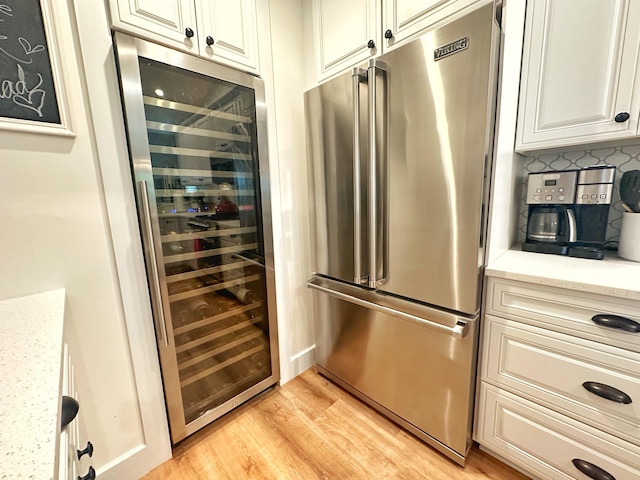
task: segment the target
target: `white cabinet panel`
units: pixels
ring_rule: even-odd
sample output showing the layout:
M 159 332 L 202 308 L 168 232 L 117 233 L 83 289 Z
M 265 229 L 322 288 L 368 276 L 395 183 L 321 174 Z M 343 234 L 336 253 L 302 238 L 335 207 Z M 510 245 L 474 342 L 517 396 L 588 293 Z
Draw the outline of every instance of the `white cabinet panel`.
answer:
M 522 74 L 520 106 L 516 149 L 522 151 L 606 141 L 630 137 L 637 135 L 640 98 L 637 62 L 640 45 L 640 2 L 629 0 L 582 0 L 578 9 L 571 0 L 539 0 L 528 4 Z M 616 118 L 620 113 L 628 113 L 628 119 Z
M 487 316 L 488 329 L 483 347 L 483 377 L 486 381 L 515 392 L 576 419 L 640 446 L 640 354 L 615 348 L 507 320 Z M 612 387 L 629 396 L 630 403 L 625 404 L 610 400 L 589 391 L 583 386 L 583 382 L 595 382 Z M 599 392 L 607 388 L 600 386 Z
M 258 73 L 257 14 L 255 0 L 196 0 L 196 9 L 198 17 L 198 26 L 200 50 L 201 56 L 222 62 L 251 72 Z
M 640 477 L 637 460 L 640 453 L 640 448 L 617 438 L 581 424 L 550 410 L 490 386 L 483 383 L 480 394 L 480 401 L 483 414 L 479 426 L 479 441 L 486 448 L 498 452 L 506 459 L 520 466 L 538 478 L 567 480 L 589 478 L 576 468 L 574 461 L 579 460 L 590 463 L 607 472 L 617 480 L 634 480 Z
M 380 0 L 351 0 L 347 2 L 340 0 L 313 0 L 312 7 L 312 13 L 314 24 L 314 43 L 318 77 L 324 79 L 347 68 L 354 66 L 379 52 L 381 35 L 380 30 Z M 370 39 L 375 45 L 374 49 L 369 47 Z
M 257 0 L 110 0 L 112 24 L 115 29 L 228 65 L 255 74 L 259 73 L 258 43 Z
M 385 39 L 385 46 L 392 46 L 400 43 L 409 37 L 443 20 L 470 5 L 479 2 L 479 0 L 383 0 L 384 15 L 383 24 L 383 32 L 390 31 L 393 36 L 389 39 Z
M 487 302 L 487 313 L 507 318 L 610 345 L 634 351 L 640 353 L 640 334 L 596 324 L 593 320 L 595 315 L 611 314 L 623 317 L 640 324 L 640 305 L 632 300 L 603 295 L 592 294 L 579 291 L 493 278 L 489 278 L 486 294 Z M 589 265 L 585 265 L 585 274 L 590 271 Z
M 198 53 L 198 36 L 194 4 L 193 0 L 118 0 L 110 2 L 112 23 L 114 28 L 129 32 L 139 36 L 183 50 Z M 193 37 L 187 38 L 186 31 L 189 27 L 193 32 Z

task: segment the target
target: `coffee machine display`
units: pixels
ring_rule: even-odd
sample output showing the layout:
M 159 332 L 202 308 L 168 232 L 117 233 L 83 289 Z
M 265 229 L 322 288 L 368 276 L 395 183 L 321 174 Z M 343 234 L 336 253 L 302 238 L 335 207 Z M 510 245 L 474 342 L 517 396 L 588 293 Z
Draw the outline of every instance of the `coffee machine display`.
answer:
M 600 259 L 604 257 L 603 247 L 605 242 L 609 208 L 611 203 L 615 166 L 592 166 L 579 170 L 553 171 L 529 174 L 526 202 L 529 206 L 526 239 L 522 246 L 522 250 L 532 252 L 565 255 L 583 258 Z

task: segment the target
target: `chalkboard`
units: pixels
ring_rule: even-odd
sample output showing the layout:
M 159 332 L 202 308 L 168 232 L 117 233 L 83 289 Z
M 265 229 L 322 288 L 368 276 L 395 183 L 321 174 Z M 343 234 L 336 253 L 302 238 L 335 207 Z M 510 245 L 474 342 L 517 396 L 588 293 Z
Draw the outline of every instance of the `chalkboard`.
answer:
M 0 117 L 57 124 L 61 124 L 60 115 L 53 77 L 40 0 L 0 0 Z

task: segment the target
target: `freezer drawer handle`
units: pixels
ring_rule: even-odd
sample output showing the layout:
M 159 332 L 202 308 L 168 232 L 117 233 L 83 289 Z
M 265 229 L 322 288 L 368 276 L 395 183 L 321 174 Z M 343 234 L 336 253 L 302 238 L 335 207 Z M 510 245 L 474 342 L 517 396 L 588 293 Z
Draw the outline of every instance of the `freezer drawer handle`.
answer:
M 403 312 L 381 305 L 346 294 L 326 287 L 321 286 L 309 281 L 306 286 L 357 305 L 411 321 L 416 322 L 449 334 L 457 338 L 462 338 L 466 335 L 468 322 L 460 320 L 458 320 L 455 326 L 451 327 L 435 322 L 407 313 Z
M 166 331 L 164 311 L 162 303 L 162 296 L 160 286 L 159 276 L 157 268 L 158 259 L 154 243 L 154 237 L 151 222 L 151 216 L 148 193 L 147 182 L 143 180 L 139 182 L 141 192 L 141 199 L 144 224 L 147 237 L 151 257 L 150 266 L 153 288 L 152 293 L 155 297 L 155 302 L 157 306 L 161 333 L 164 345 L 168 347 L 167 331 Z
M 599 314 L 593 316 L 591 320 L 595 323 L 599 325 L 611 328 L 619 329 L 627 332 L 636 333 L 640 332 L 640 323 L 626 317 L 610 314 Z
M 609 473 L 601 468 L 591 463 L 581 459 L 573 459 L 572 462 L 575 467 L 581 472 L 590 478 L 594 480 L 616 480 L 614 476 Z
M 606 399 L 617 403 L 628 404 L 632 403 L 631 397 L 625 393 L 615 388 L 608 385 L 596 382 L 586 381 L 582 385 L 587 391 Z

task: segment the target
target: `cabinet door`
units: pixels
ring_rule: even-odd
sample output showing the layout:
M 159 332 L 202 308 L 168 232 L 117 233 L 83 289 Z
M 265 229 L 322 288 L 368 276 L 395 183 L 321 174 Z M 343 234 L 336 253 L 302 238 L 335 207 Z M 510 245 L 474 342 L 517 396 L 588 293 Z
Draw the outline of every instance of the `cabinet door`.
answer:
M 516 150 L 522 151 L 559 147 L 627 138 L 637 134 L 640 105 L 640 85 L 637 62 L 640 45 L 640 2 L 629 0 L 583 0 L 576 9 L 576 3 L 568 0 L 541 0 L 528 3 L 521 85 L 521 92 Z
M 200 55 L 240 69 L 254 73 L 259 73 L 258 47 L 257 40 L 257 13 L 255 0 L 196 0 L 196 6 L 198 25 Z
M 380 35 L 380 0 L 351 0 L 347 2 L 340 0 L 313 0 L 314 42 L 317 73 L 320 81 L 356 65 L 379 52 Z M 373 41 L 374 47 L 370 48 L 370 41 Z
M 182 50 L 197 53 L 198 49 L 198 36 L 194 4 L 193 0 L 117 0 L 110 2 L 111 10 L 112 24 L 115 29 L 129 33 Z M 188 36 L 193 32 L 193 36 L 189 38 Z
M 384 8 L 384 16 L 382 30 L 385 34 L 384 46 L 389 48 L 402 43 L 402 41 L 445 19 L 466 7 L 480 0 L 383 0 Z M 391 31 L 391 38 L 386 38 Z

